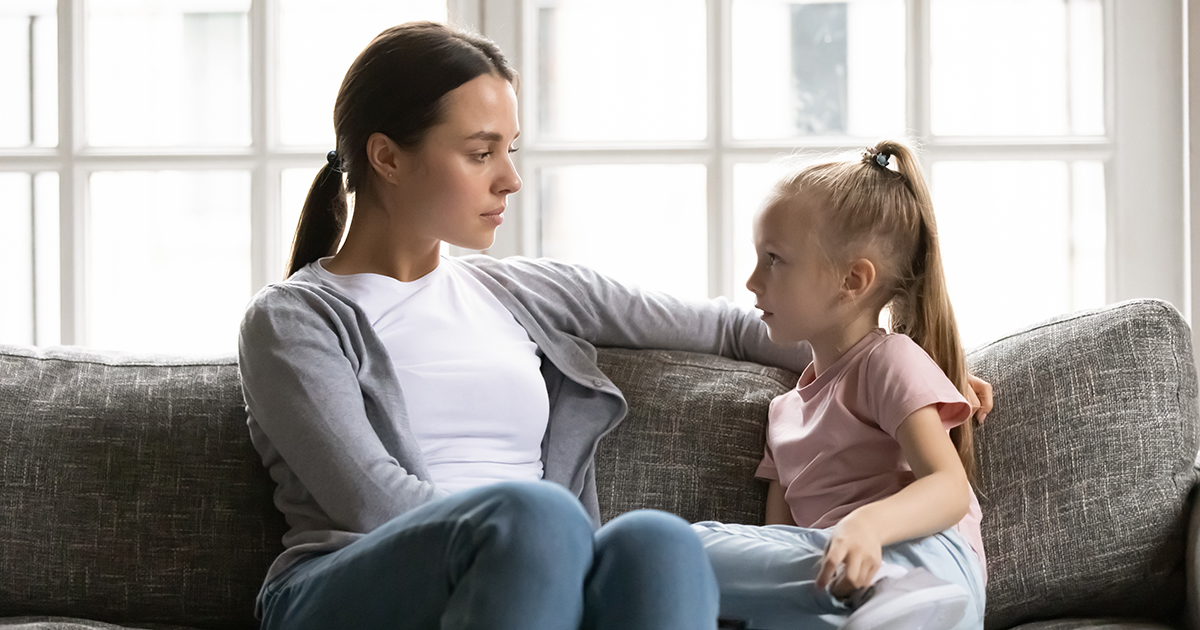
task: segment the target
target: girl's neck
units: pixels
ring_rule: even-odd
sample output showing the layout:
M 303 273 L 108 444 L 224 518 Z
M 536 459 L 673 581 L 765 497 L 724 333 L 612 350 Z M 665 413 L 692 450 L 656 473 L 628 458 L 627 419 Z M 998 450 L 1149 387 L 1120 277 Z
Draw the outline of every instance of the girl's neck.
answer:
M 326 269 L 337 274 L 373 273 L 390 277 L 403 282 L 408 282 L 418 279 L 431 272 L 439 265 L 441 242 L 436 239 L 419 236 L 401 222 L 393 220 L 383 208 L 372 205 L 368 199 L 360 199 L 361 204 L 356 203 L 351 224 L 343 244 L 335 256 L 325 264 Z
M 835 363 L 851 348 L 878 327 L 879 313 L 861 313 L 857 316 L 852 318 L 841 326 L 818 335 L 814 335 L 808 340 L 813 349 L 813 364 L 815 375 L 819 375 Z

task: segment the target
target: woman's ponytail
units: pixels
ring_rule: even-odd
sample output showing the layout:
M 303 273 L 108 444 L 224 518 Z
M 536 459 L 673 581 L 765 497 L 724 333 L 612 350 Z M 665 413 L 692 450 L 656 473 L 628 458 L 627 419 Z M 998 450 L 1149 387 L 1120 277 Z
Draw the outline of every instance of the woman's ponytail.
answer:
M 915 202 L 918 217 L 916 245 L 907 274 L 901 266 L 898 290 L 889 307 L 892 330 L 907 335 L 920 345 L 964 395 L 969 395 L 966 361 L 944 275 L 931 196 L 927 187 L 918 161 L 911 151 L 901 143 L 883 141 L 868 151 L 873 156 L 886 156 L 893 158 L 896 169 Z M 972 417 L 950 433 L 969 479 L 975 482 L 975 471 Z
M 348 207 L 345 187 L 343 183 L 343 173 L 335 166 L 336 158 L 331 157 L 314 178 L 303 206 L 293 240 L 286 277 L 290 277 L 305 266 L 321 258 L 335 253 L 344 233 L 348 216 Z

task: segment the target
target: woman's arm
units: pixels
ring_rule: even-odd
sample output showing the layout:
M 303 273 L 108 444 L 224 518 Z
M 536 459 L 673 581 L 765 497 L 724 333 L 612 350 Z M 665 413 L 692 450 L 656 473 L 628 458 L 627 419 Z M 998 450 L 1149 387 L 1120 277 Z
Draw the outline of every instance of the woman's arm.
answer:
M 353 310 L 324 300 L 313 292 L 291 287 L 274 287 L 259 295 L 247 310 L 239 340 L 239 366 L 256 445 L 273 474 L 281 459 L 329 518 L 341 529 L 364 533 L 431 499 L 437 492 L 432 483 L 419 478 L 400 461 L 412 459 L 406 449 L 416 447 L 399 438 L 386 415 L 396 401 L 379 399 L 389 390 L 364 392 L 363 386 L 389 377 L 391 367 L 362 350 L 363 339 L 335 323 Z M 297 488 L 284 488 L 286 496 L 298 497 Z M 255 422 L 266 440 L 254 434 Z M 342 348 L 358 348 L 349 353 Z
M 766 512 L 765 525 L 774 525 L 778 524 L 795 526 L 796 524 L 789 506 L 786 501 L 785 496 L 785 490 L 779 481 L 772 480 L 769 485 L 766 506 Z
M 686 300 L 660 292 L 640 290 L 617 281 L 587 267 L 547 259 L 470 257 L 467 261 L 499 281 L 537 318 L 559 330 L 600 346 L 681 350 L 713 354 L 801 371 L 812 358 L 808 344 L 781 346 L 769 341 L 766 328 L 755 311 L 733 305 L 723 298 L 708 300 Z
M 853 588 L 867 586 L 880 565 L 881 547 L 937 533 L 957 524 L 968 512 L 970 487 L 958 455 L 943 425 L 936 406 L 930 405 L 909 414 L 899 427 L 895 436 L 917 480 L 896 494 L 856 509 L 838 523 L 821 563 L 817 583 L 822 587 L 830 582 L 841 565 L 846 565 L 840 583 Z

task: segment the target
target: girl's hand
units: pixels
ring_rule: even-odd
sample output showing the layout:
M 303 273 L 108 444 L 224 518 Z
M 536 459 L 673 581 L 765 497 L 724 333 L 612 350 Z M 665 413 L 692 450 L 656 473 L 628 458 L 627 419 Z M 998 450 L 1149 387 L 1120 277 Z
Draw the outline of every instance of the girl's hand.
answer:
M 874 529 L 861 514 L 851 513 L 841 520 L 835 527 L 818 567 L 817 586 L 821 588 L 829 587 L 832 594 L 840 599 L 849 596 L 853 591 L 868 585 L 881 566 L 882 544 Z
M 969 389 L 967 398 L 972 410 L 972 415 L 977 417 L 978 421 L 982 422 L 993 407 L 993 388 L 988 382 L 984 381 L 973 375 L 968 373 L 968 379 Z

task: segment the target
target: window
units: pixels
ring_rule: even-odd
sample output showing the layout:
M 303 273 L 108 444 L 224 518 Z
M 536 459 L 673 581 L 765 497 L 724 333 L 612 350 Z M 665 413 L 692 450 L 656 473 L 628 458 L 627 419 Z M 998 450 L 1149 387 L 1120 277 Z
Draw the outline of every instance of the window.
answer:
M 1184 241 L 1181 7 L 1174 3 L 1123 3 L 1101 0 L 349 0 L 332 5 L 318 0 L 7 0 L 0 11 L 0 277 L 0 342 L 67 343 L 169 352 L 230 352 L 244 304 L 260 286 L 280 278 L 296 219 L 310 180 L 332 146 L 331 105 L 342 75 L 361 47 L 384 27 L 412 19 L 448 19 L 475 27 L 500 45 L 521 70 L 522 151 L 517 156 L 525 183 L 490 254 L 546 255 L 589 264 L 628 282 L 694 297 L 726 296 L 747 303 L 744 281 L 752 265 L 750 219 L 793 152 L 815 155 L 858 149 L 883 136 L 910 138 L 920 146 L 935 198 L 952 296 L 969 347 L 1046 316 L 1132 297 L 1164 297 L 1187 311 L 1188 255 Z
M 75 343 L 137 351 L 222 353 L 234 350 L 238 324 L 247 301 L 258 288 L 281 277 L 295 222 L 309 182 L 333 145 L 331 107 L 346 68 L 369 39 L 388 26 L 413 19 L 448 19 L 444 0 L 348 0 L 335 4 L 312 0 L 14 0 L 0 6 L 0 185 L 0 237 L 6 270 L 0 288 L 9 299 L 0 316 L 0 341 L 38 344 Z
M 520 195 L 526 226 L 517 250 L 590 264 L 628 282 L 694 297 L 723 295 L 752 304 L 743 284 L 754 264 L 749 225 L 771 185 L 787 170 L 790 155 L 817 156 L 860 149 L 881 137 L 907 138 L 920 146 L 937 207 L 950 287 L 967 345 L 979 344 L 1019 325 L 1106 302 L 1108 293 L 1108 176 L 1115 148 L 1109 128 L 1106 3 L 1101 0 L 733 0 L 597 3 L 584 0 L 525 0 L 513 7 L 523 15 L 524 192 Z

